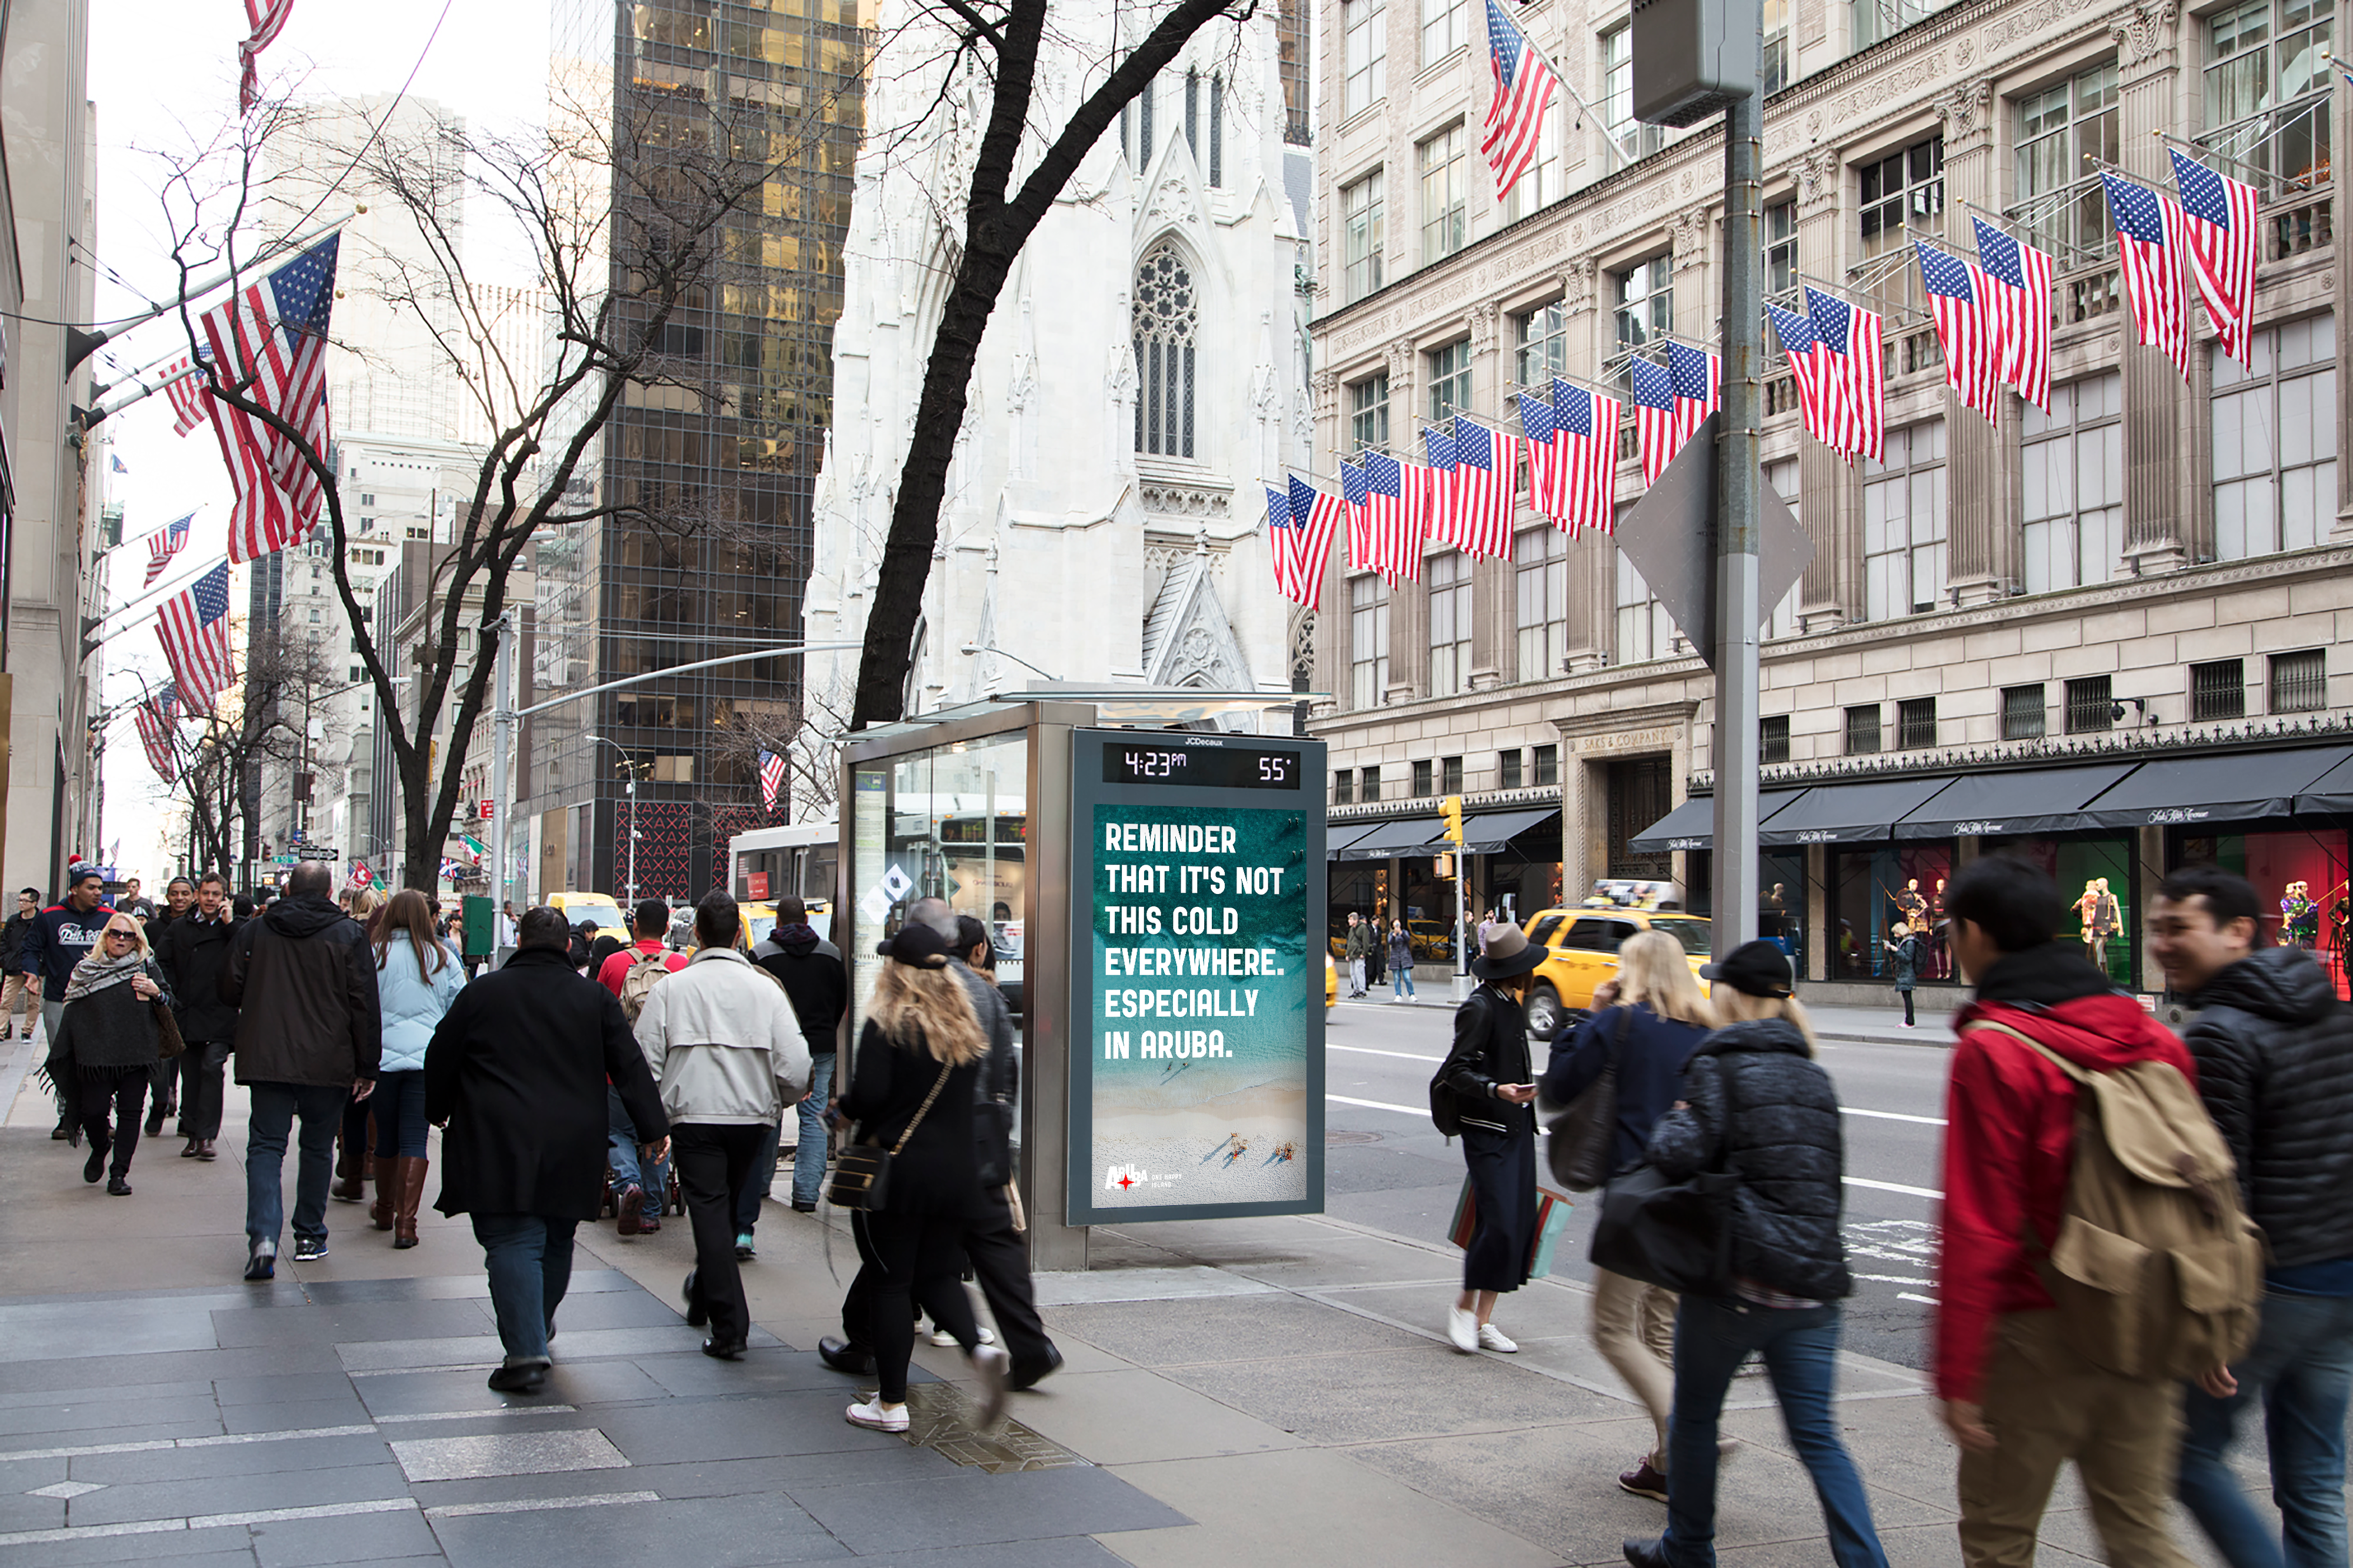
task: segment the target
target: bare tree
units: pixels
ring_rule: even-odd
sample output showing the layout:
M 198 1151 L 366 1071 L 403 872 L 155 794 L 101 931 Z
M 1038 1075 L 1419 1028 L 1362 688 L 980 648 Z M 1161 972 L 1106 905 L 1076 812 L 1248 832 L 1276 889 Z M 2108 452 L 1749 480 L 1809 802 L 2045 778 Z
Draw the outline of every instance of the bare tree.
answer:
M 173 789 L 188 801 L 198 863 L 217 871 L 234 886 L 248 778 L 266 763 L 290 763 L 304 754 L 304 736 L 282 716 L 301 708 L 325 686 L 329 673 L 322 655 L 310 638 L 286 636 L 269 628 L 255 628 L 249 635 L 237 700 L 218 700 L 211 713 L 193 713 L 183 704 L 181 720 L 170 727 L 170 748 L 174 764 Z
M 1256 0 L 1176 0 L 1059 126 L 1036 127 L 1040 48 L 1048 26 L 1048 0 L 913 0 L 916 13 L 946 33 L 950 83 L 968 63 L 990 84 L 990 105 L 957 225 L 960 245 L 925 368 L 912 442 L 903 463 L 863 641 L 850 727 L 861 728 L 902 718 L 906 682 L 950 467 L 982 338 L 1017 258 L 1103 132 L 1199 30 L 1221 16 L 1240 23 L 1254 14 Z

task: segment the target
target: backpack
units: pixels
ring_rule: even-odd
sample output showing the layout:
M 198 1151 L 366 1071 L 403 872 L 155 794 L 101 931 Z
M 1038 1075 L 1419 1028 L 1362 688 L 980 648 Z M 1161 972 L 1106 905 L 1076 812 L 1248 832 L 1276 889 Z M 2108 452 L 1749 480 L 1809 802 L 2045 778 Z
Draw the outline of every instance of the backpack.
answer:
M 2056 1066 L 2080 1088 L 2068 1183 L 2058 1237 L 2045 1247 L 2027 1237 L 2042 1254 L 2037 1268 L 2057 1305 L 2068 1344 L 2094 1365 L 2137 1380 L 2184 1379 L 2240 1358 L 2253 1340 L 2263 1288 L 2264 1242 L 2242 1207 L 2232 1155 L 2189 1080 L 2171 1064 L 2147 1059 L 2101 1072 L 2084 1069 L 2017 1030 L 1982 1022 L 1972 1026 L 2017 1038 Z
M 648 998 L 655 984 L 669 974 L 666 953 L 640 953 L 626 971 L 619 999 L 626 1017 L 633 1027 L 638 1020 Z

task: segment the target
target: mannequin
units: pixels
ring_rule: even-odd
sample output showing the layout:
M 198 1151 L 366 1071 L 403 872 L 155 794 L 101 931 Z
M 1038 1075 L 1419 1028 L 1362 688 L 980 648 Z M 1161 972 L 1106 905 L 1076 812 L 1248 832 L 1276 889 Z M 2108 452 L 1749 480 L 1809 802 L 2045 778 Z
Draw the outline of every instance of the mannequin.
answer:
M 2097 931 L 2101 905 L 2101 886 L 2095 878 L 2085 882 L 2082 895 L 2076 901 L 2074 907 L 2079 918 L 2081 941 L 2084 948 L 2086 960 L 2097 967 L 2101 966 L 2099 945 L 2103 938 Z
M 2107 973 L 2106 950 L 2108 941 L 2123 928 L 2119 902 L 2110 891 L 2107 878 L 2095 879 L 2098 900 L 2091 941 L 2094 951 L 2090 955 L 2095 966 Z

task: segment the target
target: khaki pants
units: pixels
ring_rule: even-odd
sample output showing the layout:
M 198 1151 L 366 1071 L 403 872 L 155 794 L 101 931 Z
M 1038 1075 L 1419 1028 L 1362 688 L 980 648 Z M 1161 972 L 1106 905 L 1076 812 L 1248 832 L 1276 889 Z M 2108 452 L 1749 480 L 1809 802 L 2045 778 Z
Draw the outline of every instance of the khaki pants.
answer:
M 1597 1268 L 1593 1274 L 1592 1331 L 1596 1346 L 1649 1410 L 1655 1426 L 1656 1446 L 1649 1457 L 1650 1463 L 1662 1473 L 1666 1470 L 1666 1448 L 1673 1388 L 1672 1365 L 1673 1322 L 1678 1299 L 1673 1292 Z
M 0 983 L 0 1027 L 30 1038 L 39 1014 L 39 1000 L 27 984 L 24 974 L 10 972 Z M 16 1029 L 17 1016 L 20 1012 L 25 1016 L 22 1030 Z
M 2130 1379 L 2093 1367 L 2066 1346 L 2056 1311 L 2011 1314 L 2000 1320 L 1984 1390 L 1984 1418 L 1999 1445 L 1990 1454 L 1962 1453 L 1958 1463 L 1959 1542 L 1968 1568 L 2027 1568 L 2035 1562 L 2037 1529 L 2063 1464 L 2076 1463 L 2107 1562 L 2137 1568 L 2192 1568 L 2170 1535 L 2168 1514 L 2181 1428 L 2179 1384 Z

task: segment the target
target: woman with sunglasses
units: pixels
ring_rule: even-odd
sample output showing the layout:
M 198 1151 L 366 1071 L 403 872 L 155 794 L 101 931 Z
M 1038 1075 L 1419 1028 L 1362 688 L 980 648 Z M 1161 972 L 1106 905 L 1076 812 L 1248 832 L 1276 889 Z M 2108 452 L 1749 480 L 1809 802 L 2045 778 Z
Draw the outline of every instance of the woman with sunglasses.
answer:
M 82 1178 L 93 1184 L 106 1173 L 111 1195 L 131 1195 L 126 1173 L 140 1138 L 142 1112 L 149 1083 L 161 1056 L 160 1007 L 173 1004 L 138 921 L 119 911 L 108 921 L 96 945 L 74 966 L 64 993 L 64 1010 L 44 1071 L 71 1095 L 90 1150 Z

